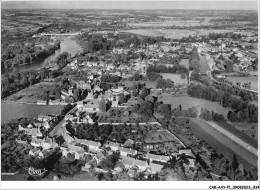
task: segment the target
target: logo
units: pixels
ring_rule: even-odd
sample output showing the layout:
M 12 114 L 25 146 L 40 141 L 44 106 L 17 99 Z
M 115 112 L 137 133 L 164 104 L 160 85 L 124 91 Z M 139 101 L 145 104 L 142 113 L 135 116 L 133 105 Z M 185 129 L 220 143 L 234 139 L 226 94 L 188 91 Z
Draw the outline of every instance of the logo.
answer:
M 43 176 L 44 174 L 45 173 L 49 170 L 45 170 L 45 168 L 43 169 L 36 169 L 32 167 L 28 167 L 30 168 L 26 168 L 24 169 L 28 170 L 29 175 L 34 176 Z

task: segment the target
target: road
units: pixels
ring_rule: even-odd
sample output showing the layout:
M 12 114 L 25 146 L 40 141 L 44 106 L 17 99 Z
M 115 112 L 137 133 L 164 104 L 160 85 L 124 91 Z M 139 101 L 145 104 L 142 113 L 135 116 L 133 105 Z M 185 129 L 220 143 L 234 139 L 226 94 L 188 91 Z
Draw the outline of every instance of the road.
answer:
M 52 137 L 57 136 L 64 133 L 67 133 L 67 130 L 65 126 L 66 121 L 65 123 L 65 116 L 53 129 L 50 133 L 49 135 Z M 68 115 L 70 113 L 74 112 L 77 108 L 77 106 L 76 106 L 65 115 Z

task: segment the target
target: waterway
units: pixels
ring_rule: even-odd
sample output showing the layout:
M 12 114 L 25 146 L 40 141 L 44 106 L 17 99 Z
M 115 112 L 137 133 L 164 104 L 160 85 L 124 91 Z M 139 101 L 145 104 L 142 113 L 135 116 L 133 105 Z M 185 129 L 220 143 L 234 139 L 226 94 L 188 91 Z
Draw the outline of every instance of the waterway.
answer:
M 57 56 L 64 52 L 67 52 L 73 56 L 77 53 L 82 51 L 82 47 L 71 37 L 62 37 L 61 40 L 60 49 L 56 50 L 55 53 L 41 61 L 34 63 L 20 66 L 6 70 L 5 73 L 11 73 L 15 71 L 16 70 L 22 71 L 39 70 L 46 67 L 48 64 L 50 62 L 56 59 Z

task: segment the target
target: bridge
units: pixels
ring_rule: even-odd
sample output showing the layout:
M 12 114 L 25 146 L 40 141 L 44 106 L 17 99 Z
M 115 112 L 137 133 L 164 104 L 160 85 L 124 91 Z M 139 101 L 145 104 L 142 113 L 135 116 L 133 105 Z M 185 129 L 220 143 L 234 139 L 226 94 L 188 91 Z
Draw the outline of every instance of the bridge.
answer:
M 83 33 L 79 32 L 76 32 L 74 33 L 42 33 L 34 35 L 31 37 L 35 37 L 48 36 L 52 36 L 50 37 L 55 36 L 75 36 Z

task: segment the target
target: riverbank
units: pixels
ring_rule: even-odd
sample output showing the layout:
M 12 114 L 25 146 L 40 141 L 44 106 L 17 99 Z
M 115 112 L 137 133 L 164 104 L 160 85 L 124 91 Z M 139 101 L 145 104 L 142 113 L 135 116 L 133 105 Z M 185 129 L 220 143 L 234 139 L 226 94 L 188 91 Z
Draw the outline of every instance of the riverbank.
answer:
M 71 37 L 62 37 L 62 38 L 59 49 L 55 50 L 55 52 L 49 56 L 41 60 L 33 62 L 32 64 L 19 65 L 18 67 L 8 69 L 3 73 L 11 73 L 15 71 L 15 70 L 22 71 L 39 70 L 47 67 L 51 61 L 54 61 L 58 55 L 62 54 L 63 52 L 67 52 L 73 56 L 77 53 L 82 51 L 82 47 L 81 45 L 77 43 L 75 39 Z

